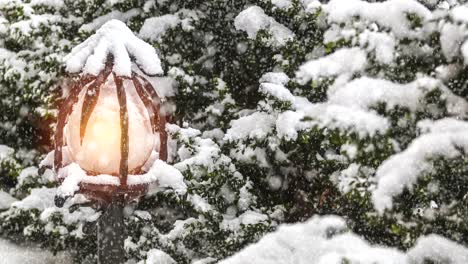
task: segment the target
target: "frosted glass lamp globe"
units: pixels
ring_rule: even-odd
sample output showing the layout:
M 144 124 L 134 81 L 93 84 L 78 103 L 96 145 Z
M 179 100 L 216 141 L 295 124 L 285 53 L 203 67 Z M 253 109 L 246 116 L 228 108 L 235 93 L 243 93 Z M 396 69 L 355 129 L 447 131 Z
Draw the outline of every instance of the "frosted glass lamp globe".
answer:
M 85 96 L 86 88 L 81 91 L 77 104 L 74 107 L 65 129 L 65 136 L 72 161 L 77 163 L 82 168 L 89 173 L 119 175 L 121 153 L 120 150 L 121 139 L 120 118 L 120 108 L 117 95 L 117 90 L 111 74 L 103 85 L 102 85 L 97 103 L 89 119 L 82 143 L 80 143 L 80 123 L 83 103 Z M 143 103 L 137 94 L 132 82 L 124 79 L 123 84 L 126 92 L 128 115 L 128 130 L 129 140 L 128 169 L 129 173 L 143 166 L 150 156 L 155 146 L 155 136 L 152 131 L 151 125 L 147 111 Z

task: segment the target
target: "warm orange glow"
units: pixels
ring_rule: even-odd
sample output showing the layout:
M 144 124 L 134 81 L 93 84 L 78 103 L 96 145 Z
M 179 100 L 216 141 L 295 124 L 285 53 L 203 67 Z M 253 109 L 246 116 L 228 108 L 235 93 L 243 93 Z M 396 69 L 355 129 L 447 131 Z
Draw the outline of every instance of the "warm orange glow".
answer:
M 95 108 L 89 119 L 82 144 L 80 144 L 80 135 L 79 137 L 81 114 L 81 109 L 84 97 L 84 92 L 80 95 L 80 99 L 70 116 L 66 131 L 67 144 L 69 147 L 72 161 L 77 162 L 81 167 L 89 172 L 104 174 L 118 174 L 120 163 L 120 138 L 121 136 L 120 125 L 119 103 L 116 95 L 115 87 L 112 87 L 113 82 L 108 81 L 101 91 L 101 93 Z M 129 172 L 143 165 L 149 157 L 154 147 L 155 139 L 155 135 L 152 133 L 149 118 L 141 101 L 138 97 L 132 95 L 132 86 L 127 82 L 128 88 L 127 104 L 129 117 L 129 160 L 128 158 Z
M 89 144 L 90 150 L 96 150 L 100 148 L 104 148 L 109 149 L 116 145 L 120 144 L 120 134 L 119 132 L 120 128 L 114 117 L 113 119 L 108 118 L 103 118 L 103 115 L 95 118 L 92 122 L 88 124 L 89 128 L 87 132 L 87 140 L 89 140 Z
M 93 153 L 99 153 L 99 156 L 94 157 L 97 163 L 99 168 L 103 168 L 108 167 L 112 160 L 120 159 L 120 133 L 119 116 L 118 112 L 112 111 L 100 111 L 99 115 L 95 115 L 89 120 L 82 146 L 84 151 L 80 153 L 91 156 L 95 156 Z M 86 160 L 86 157 L 76 157 L 80 161 Z

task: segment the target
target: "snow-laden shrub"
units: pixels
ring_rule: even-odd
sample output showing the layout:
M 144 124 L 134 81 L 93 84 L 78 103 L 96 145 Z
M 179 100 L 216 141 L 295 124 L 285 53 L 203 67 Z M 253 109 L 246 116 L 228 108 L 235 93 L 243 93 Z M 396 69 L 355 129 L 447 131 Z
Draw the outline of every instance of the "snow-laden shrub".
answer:
M 421 237 L 416 243 L 415 247 L 410 249 L 406 254 L 396 249 L 371 245 L 360 237 L 347 230 L 345 220 L 336 216 L 315 216 L 306 222 L 297 224 L 280 226 L 277 231 L 266 235 L 257 243 L 249 246 L 230 258 L 220 262 L 226 264 L 245 263 L 249 262 L 262 264 L 281 263 L 303 263 L 336 264 L 344 263 L 355 264 L 373 263 L 392 264 L 411 264 L 438 263 L 447 263 L 462 264 L 468 260 L 468 249 L 437 235 Z
M 16 148 L 15 161 L 0 161 L 1 189 L 16 198 L 0 213 L 1 235 L 34 241 L 55 251 L 68 250 L 75 255 L 77 262 L 94 261 L 95 245 L 94 223 L 99 214 L 77 196 L 62 209 L 55 208 L 52 201 L 56 186 L 54 175 L 39 168 L 36 157 L 50 149 L 50 126 L 62 97 L 63 56 L 110 19 L 121 19 L 140 37 L 156 47 L 165 75 L 159 85 L 174 87 L 176 108 L 172 124 L 168 128 L 171 138 L 170 162 L 184 177 L 188 193 L 182 194 L 170 189 L 154 189 L 136 205 L 128 207 L 126 223 L 130 234 L 125 243 L 128 259 L 151 262 L 210 263 L 234 254 L 284 223 L 294 223 L 312 218 L 307 224 L 296 224 L 299 233 L 313 233 L 317 215 L 330 214 L 343 216 L 337 221 L 350 230 L 334 236 L 313 235 L 311 239 L 334 245 L 341 236 L 350 237 L 355 248 L 326 258 L 341 263 L 365 263 L 379 259 L 361 259 L 356 254 L 387 253 L 394 256 L 384 263 L 397 263 L 401 259 L 421 264 L 424 260 L 454 264 L 466 254 L 468 228 L 465 220 L 468 216 L 466 162 L 467 75 L 468 43 L 468 7 L 455 1 L 390 0 L 385 1 L 337 0 L 179 1 L 0 1 L 0 80 L 1 110 L 0 143 Z M 296 242 L 283 227 L 270 236 L 291 246 Z M 434 255 L 414 254 L 426 250 L 430 244 Z M 441 251 L 453 252 L 452 258 L 434 254 Z

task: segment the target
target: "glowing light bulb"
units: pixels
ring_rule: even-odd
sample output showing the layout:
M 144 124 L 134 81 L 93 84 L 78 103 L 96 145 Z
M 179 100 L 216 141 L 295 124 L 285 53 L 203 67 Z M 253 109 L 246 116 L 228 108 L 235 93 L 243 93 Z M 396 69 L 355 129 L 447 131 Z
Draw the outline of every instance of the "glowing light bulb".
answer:
M 101 88 L 100 94 L 95 108 L 89 119 L 82 143 L 80 143 L 80 129 L 81 111 L 86 89 L 80 93 L 79 100 L 75 106 L 69 118 L 65 133 L 66 141 L 69 148 L 72 160 L 77 163 L 84 169 L 90 173 L 107 174 L 117 175 L 119 173 L 120 159 L 120 140 L 121 136 L 120 123 L 119 104 L 113 78 L 109 78 Z M 140 167 L 148 160 L 155 145 L 155 136 L 152 132 L 149 117 L 141 100 L 136 94 L 135 89 L 130 81 L 124 81 L 127 97 L 127 104 L 129 119 L 129 147 L 128 166 L 130 172 Z

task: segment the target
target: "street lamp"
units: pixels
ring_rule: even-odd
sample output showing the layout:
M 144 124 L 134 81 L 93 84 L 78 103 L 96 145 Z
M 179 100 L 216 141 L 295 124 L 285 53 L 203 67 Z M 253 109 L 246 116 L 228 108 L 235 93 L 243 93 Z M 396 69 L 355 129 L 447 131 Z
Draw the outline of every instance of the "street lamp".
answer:
M 98 263 L 122 263 L 124 259 L 123 245 L 125 237 L 123 218 L 123 209 L 125 204 L 144 194 L 153 178 L 129 183 L 129 176 L 136 177 L 145 174 L 153 153 L 157 151 L 159 160 L 167 161 L 167 136 L 165 128 L 167 116 L 163 101 L 145 75 L 162 73 L 159 59 L 151 46 L 138 39 L 121 21 L 111 20 L 104 25 L 92 36 L 82 44 L 73 49 L 67 63 L 67 71 L 79 74 L 69 89 L 69 94 L 59 111 L 55 137 L 54 168 L 62 181 L 62 185 L 73 183 L 78 185 L 78 192 L 82 193 L 104 212 L 98 222 Z M 64 199 L 59 195 L 56 200 L 56 205 L 63 205 Z M 130 58 L 135 58 L 137 68 L 133 66 Z
M 153 151 L 157 149 L 160 159 L 166 161 L 167 157 L 167 135 L 165 128 L 167 117 L 160 98 L 150 82 L 140 74 L 133 71 L 131 77 L 120 76 L 112 72 L 114 63 L 112 55 L 109 55 L 105 67 L 97 76 L 83 75 L 72 85 L 70 93 L 60 108 L 55 136 L 54 168 L 58 173 L 63 166 L 63 148 L 66 147 L 67 155 L 70 160 L 75 163 L 89 175 L 109 175 L 119 177 L 120 191 L 125 191 L 126 196 L 130 198 L 143 192 L 147 184 L 127 186 L 127 178 L 129 174 L 137 175 L 145 173 L 143 167 L 148 161 Z M 81 184 L 80 191 L 88 196 L 93 196 L 97 192 L 104 190 L 96 197 L 92 197 L 106 203 L 111 193 L 97 177 L 94 182 Z

